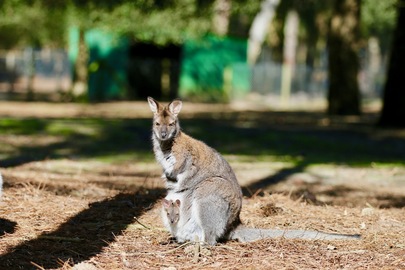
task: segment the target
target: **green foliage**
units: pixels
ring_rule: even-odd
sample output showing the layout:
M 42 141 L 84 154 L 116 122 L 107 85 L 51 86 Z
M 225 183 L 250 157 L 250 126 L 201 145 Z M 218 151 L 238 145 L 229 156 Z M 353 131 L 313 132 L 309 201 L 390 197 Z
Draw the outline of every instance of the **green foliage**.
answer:
M 387 30 L 391 30 L 395 27 L 396 10 L 396 6 L 397 0 L 387 0 L 383 1 L 367 0 L 363 0 L 362 3 L 362 15 L 361 15 L 364 31 L 368 35 L 375 35 L 379 36 L 384 35 Z
M 153 42 L 157 44 L 175 43 L 179 43 L 183 41 L 185 37 L 196 36 L 200 35 L 208 30 L 210 26 L 210 21 L 204 16 L 199 16 L 194 1 L 190 0 L 176 1 L 176 4 L 162 8 L 153 8 L 148 5 L 141 5 L 136 2 L 130 2 L 114 7 L 109 13 L 98 9 L 92 9 L 91 13 L 92 21 L 92 25 L 109 31 L 113 31 L 117 33 L 132 36 L 137 40 L 147 42 Z
M 6 0 L 1 2 L 0 7 L 0 48 L 10 49 L 14 47 L 30 45 L 35 46 L 41 46 L 46 43 L 49 46 L 59 46 L 64 43 L 64 34 L 65 25 L 64 14 L 61 10 L 55 9 L 48 9 L 44 3 L 46 1 L 40 1 Z
M 117 1 L 97 0 L 70 0 L 66 1 L 36 0 L 2 0 L 0 4 L 0 47 L 7 48 L 18 46 L 33 45 L 40 46 L 44 44 L 58 46 L 64 43 L 66 30 L 69 25 L 75 25 L 84 29 L 95 28 L 100 28 L 112 31 L 116 33 L 133 36 L 137 40 L 162 44 L 170 42 L 179 43 L 183 41 L 185 37 L 198 37 L 210 31 L 213 1 L 189 0 L 121 0 Z M 362 18 L 363 32 L 366 37 L 372 35 L 384 38 L 389 31 L 393 29 L 395 22 L 396 6 L 397 0 L 376 1 L 372 0 L 362 0 Z M 282 0 L 278 8 L 278 18 L 283 19 L 289 9 L 296 9 L 300 15 L 302 22 L 309 34 L 317 32 L 313 17 L 323 14 L 327 15 L 331 6 L 330 1 L 318 0 L 305 1 L 289 0 Z M 255 15 L 259 10 L 261 1 L 232 0 L 232 16 L 242 17 L 250 23 Z
M 188 0 L 119 0 L 115 1 L 99 0 L 32 0 L 28 1 L 20 0 L 2 0 L 0 4 L 0 47 L 9 48 L 17 46 L 34 45 L 38 46 L 47 45 L 61 45 L 65 41 L 68 26 L 75 26 L 85 29 L 97 28 L 111 31 L 115 33 L 131 36 L 136 40 L 161 44 L 182 42 L 187 37 L 198 37 L 210 31 L 211 25 L 212 9 L 214 1 Z M 232 15 L 239 14 L 247 17 L 247 21 L 251 21 L 254 15 L 259 8 L 260 1 L 234 0 L 232 6 Z
M 384 49 L 388 49 L 390 37 L 395 26 L 396 18 L 396 6 L 398 2 L 397 0 L 386 0 L 382 1 L 368 0 L 362 0 L 361 20 L 362 28 L 362 32 L 365 38 L 372 36 L 378 37 L 383 48 Z

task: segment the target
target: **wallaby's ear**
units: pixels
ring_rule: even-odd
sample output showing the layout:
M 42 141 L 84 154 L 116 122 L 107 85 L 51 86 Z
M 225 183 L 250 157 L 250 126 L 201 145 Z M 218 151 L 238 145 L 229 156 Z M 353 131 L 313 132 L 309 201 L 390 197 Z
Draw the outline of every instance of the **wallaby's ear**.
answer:
M 178 206 L 180 206 L 180 200 L 178 198 L 175 202 L 177 205 Z
M 148 97 L 147 99 L 151 110 L 154 114 L 158 114 L 159 111 L 161 106 L 158 102 L 151 97 Z
M 170 113 L 174 114 L 176 116 L 179 114 L 182 108 L 182 101 L 180 100 L 173 100 L 168 106 Z

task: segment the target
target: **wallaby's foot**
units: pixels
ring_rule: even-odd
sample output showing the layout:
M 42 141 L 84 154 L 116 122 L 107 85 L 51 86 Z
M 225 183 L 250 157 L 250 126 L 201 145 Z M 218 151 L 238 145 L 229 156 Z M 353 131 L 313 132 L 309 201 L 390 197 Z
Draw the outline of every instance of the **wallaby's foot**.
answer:
M 214 246 L 218 243 L 217 242 L 215 235 L 211 235 L 210 237 L 205 237 L 205 239 L 203 239 L 202 243 L 204 244 L 202 245 L 210 246 Z

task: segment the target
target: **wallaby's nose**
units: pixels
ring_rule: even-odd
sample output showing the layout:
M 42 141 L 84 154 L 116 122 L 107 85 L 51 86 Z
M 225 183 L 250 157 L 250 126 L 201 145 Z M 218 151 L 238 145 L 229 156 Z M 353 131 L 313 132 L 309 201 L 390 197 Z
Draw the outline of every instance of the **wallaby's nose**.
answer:
M 166 138 L 167 134 L 167 132 L 166 131 L 162 131 L 161 134 L 162 139 Z

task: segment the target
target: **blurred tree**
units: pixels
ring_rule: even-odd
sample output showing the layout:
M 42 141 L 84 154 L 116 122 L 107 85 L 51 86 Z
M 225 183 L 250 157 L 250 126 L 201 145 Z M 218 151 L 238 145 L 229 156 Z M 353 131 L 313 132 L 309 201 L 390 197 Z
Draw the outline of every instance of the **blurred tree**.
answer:
M 393 30 L 395 26 L 396 12 L 396 4 L 398 0 L 386 0 L 382 1 L 368 0 L 362 0 L 361 15 L 361 28 L 362 36 L 366 39 L 372 37 L 376 37 L 378 40 L 381 47 L 382 52 L 384 55 L 388 49 L 389 51 L 392 30 Z
M 218 0 L 214 1 L 192 0 L 118 0 L 114 1 L 106 0 L 71 0 L 67 1 L 57 0 L 2 0 L 0 5 L 0 46 L 7 48 L 30 45 L 63 45 L 66 38 L 66 28 L 73 25 L 83 29 L 97 28 L 114 32 L 118 34 L 129 35 L 138 41 L 163 45 L 170 43 L 182 43 L 185 38 L 199 37 L 210 31 L 215 32 L 218 26 L 216 25 L 218 13 L 224 24 L 221 31 L 227 34 L 230 17 L 239 15 L 247 16 L 250 22 L 261 4 L 247 0 Z
M 335 4 L 330 22 L 328 38 L 329 60 L 329 78 L 328 101 L 328 113 L 334 115 L 341 115 L 360 114 L 360 93 L 357 79 L 359 68 L 359 61 L 358 54 L 360 37 L 359 32 L 360 4 L 361 0 L 335 0 Z
M 35 47 L 39 47 L 46 44 L 49 47 L 57 47 L 63 45 L 65 40 L 65 30 L 66 28 L 64 12 L 57 9 L 51 9 L 47 7 L 45 1 L 4 0 L 0 2 L 0 48 L 7 49 L 30 46 Z
M 271 23 L 273 19 L 276 14 L 276 8 L 280 1 L 278 0 L 262 0 L 261 7 L 260 11 L 256 14 L 249 32 L 248 49 L 248 63 L 252 65 L 255 64 L 262 50 L 263 43 L 267 34 L 268 34 Z
M 300 18 L 300 41 L 304 43 L 307 48 L 305 60 L 310 67 L 313 67 L 317 52 L 317 44 L 322 37 L 324 40 L 328 30 L 326 24 L 333 6 L 332 1 L 316 0 L 309 0 L 305 1 L 295 0 L 282 0 L 277 9 L 277 20 L 284 22 L 287 15 L 290 10 L 296 10 Z M 281 36 L 280 40 L 283 40 L 282 26 L 279 31 L 279 35 Z
M 111 2 L 106 0 L 99 1 L 93 0 L 86 0 L 84 1 L 74 0 L 76 12 L 79 13 L 83 8 L 80 3 L 87 2 L 91 3 L 83 15 L 88 18 L 91 13 L 93 27 L 100 28 L 113 31 L 117 33 L 129 35 L 138 41 L 160 45 L 165 45 L 171 43 L 180 44 L 187 38 L 193 38 L 200 37 L 209 32 L 217 33 L 219 35 L 227 35 L 229 32 L 232 18 L 240 16 L 247 16 L 246 20 L 250 23 L 259 8 L 260 4 L 255 1 L 243 0 L 217 0 L 213 1 L 195 0 L 124 0 Z
M 380 53 L 381 60 L 375 69 L 379 70 L 388 50 L 388 44 L 395 20 L 395 4 L 397 0 L 376 1 L 372 0 L 349 1 L 349 5 L 341 0 L 326 1 L 322 0 L 282 0 L 278 6 L 276 17 L 272 24 L 274 33 L 269 33 L 268 43 L 272 49 L 271 55 L 273 60 L 282 61 L 283 41 L 283 28 L 286 16 L 290 10 L 296 10 L 300 17 L 299 48 L 303 53 L 296 54 L 301 57 L 296 61 L 304 62 L 309 68 L 307 74 L 307 81 L 311 80 L 311 70 L 319 61 L 323 51 L 329 46 L 331 68 L 337 71 L 330 74 L 332 84 L 329 97 L 330 113 L 337 114 L 348 114 L 360 112 L 360 95 L 357 83 L 357 73 L 359 69 L 359 55 L 360 49 L 365 48 L 368 39 L 373 38 L 374 44 L 381 47 L 377 48 Z M 350 2 L 357 3 L 351 11 Z M 340 68 L 341 65 L 347 65 L 351 68 Z M 335 24 L 326 23 L 334 19 Z M 359 13 L 361 17 L 361 25 L 359 25 Z M 361 13 L 358 5 L 361 1 Z M 346 94 L 346 89 L 353 89 L 348 92 Z M 343 33 L 346 26 L 348 31 Z M 339 84 L 343 90 L 339 90 Z
M 230 21 L 231 11 L 231 0 L 215 0 L 214 4 L 212 28 L 213 32 L 219 36 L 224 36 L 228 33 Z
M 405 95 L 403 79 L 405 67 L 405 0 L 398 0 L 398 15 L 396 28 L 392 45 L 391 53 L 384 92 L 383 101 L 383 106 L 379 123 L 382 126 L 405 127 Z
M 72 86 L 70 90 L 70 97 L 65 97 L 65 99 L 71 98 L 74 96 L 80 96 L 86 93 L 87 87 L 87 82 L 89 74 L 88 73 L 89 51 L 86 44 L 85 39 L 85 30 L 82 26 L 78 28 L 79 35 L 78 42 L 77 57 L 72 70 L 73 75 L 72 82 Z

